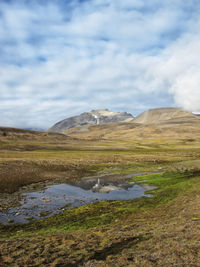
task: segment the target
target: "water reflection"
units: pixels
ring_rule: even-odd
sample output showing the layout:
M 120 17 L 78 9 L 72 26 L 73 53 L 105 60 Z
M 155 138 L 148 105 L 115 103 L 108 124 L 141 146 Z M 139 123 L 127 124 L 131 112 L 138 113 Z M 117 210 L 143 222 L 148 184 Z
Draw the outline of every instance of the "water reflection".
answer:
M 82 180 L 76 181 L 66 184 L 61 184 L 49 186 L 46 187 L 45 190 L 28 193 L 22 195 L 22 199 L 20 202 L 21 206 L 8 209 L 6 212 L 0 212 L 0 222 L 6 224 L 10 222 L 26 223 L 33 219 L 36 220 L 62 212 L 63 212 L 63 206 L 65 210 L 66 209 L 72 208 L 102 200 L 112 201 L 115 200 L 129 200 L 142 197 L 151 197 L 151 194 L 145 194 L 146 189 L 140 185 L 128 183 L 123 180 L 118 180 L 90 179 Z

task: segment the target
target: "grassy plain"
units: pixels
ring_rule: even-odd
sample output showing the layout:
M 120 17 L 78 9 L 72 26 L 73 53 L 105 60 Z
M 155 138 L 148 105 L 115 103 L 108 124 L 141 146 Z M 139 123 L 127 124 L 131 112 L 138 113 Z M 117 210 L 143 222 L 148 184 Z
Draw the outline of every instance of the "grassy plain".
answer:
M 0 266 L 146 266 L 200 266 L 200 145 L 200 139 L 197 126 L 193 131 L 190 137 L 190 129 L 178 127 L 178 133 L 172 134 L 173 128 L 168 131 L 163 131 L 163 126 L 159 129 L 147 130 L 139 128 L 134 133 L 134 129 L 122 124 L 120 129 L 126 127 L 127 129 L 106 137 L 99 136 L 95 127 L 94 134 L 77 136 L 77 133 L 67 136 L 59 134 L 24 131 L 2 128 L 0 132 L 0 188 L 1 210 L 14 203 L 7 201 L 7 206 L 3 200 L 8 200 L 13 194 L 17 195 L 21 189 L 27 190 L 34 184 L 35 188 L 50 184 L 57 183 L 88 176 L 107 174 L 149 173 L 158 171 L 162 173 L 134 177 L 134 181 L 156 185 L 158 189 L 151 192 L 155 196 L 151 198 L 143 198 L 130 201 L 100 202 L 65 211 L 61 214 L 42 220 L 24 225 L 0 225 Z

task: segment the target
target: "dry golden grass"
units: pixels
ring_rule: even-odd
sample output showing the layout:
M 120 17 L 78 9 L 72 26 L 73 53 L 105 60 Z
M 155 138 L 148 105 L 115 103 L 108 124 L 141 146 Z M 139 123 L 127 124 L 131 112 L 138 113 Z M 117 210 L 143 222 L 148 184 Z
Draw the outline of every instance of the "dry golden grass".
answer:
M 11 163 L 5 163 L 1 164 L 0 169 L 0 193 L 10 193 L 14 192 L 19 188 L 27 184 L 31 184 L 32 183 L 41 181 L 42 178 L 41 173 L 38 168 L 34 168 L 25 164 L 22 163 L 24 162 L 13 162 Z

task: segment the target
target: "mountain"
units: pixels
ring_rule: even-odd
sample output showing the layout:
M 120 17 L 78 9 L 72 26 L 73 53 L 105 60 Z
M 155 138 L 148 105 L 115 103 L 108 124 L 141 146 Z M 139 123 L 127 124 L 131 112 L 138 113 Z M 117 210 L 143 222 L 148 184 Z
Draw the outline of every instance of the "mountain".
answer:
M 89 112 L 85 112 L 77 116 L 71 117 L 63 120 L 57 123 L 48 130 L 50 132 L 63 132 L 67 130 L 68 129 L 80 126 L 91 125 L 99 125 L 111 123 L 122 122 L 129 122 L 133 120 L 134 118 L 132 115 L 126 112 L 112 112 L 106 109 L 100 109 L 98 110 L 93 110 Z
M 135 118 L 134 121 L 135 123 L 148 124 L 153 124 L 172 123 L 182 123 L 191 122 L 191 120 L 193 120 L 197 118 L 195 115 L 190 112 L 188 112 L 178 108 L 158 108 L 156 109 L 151 109 L 147 111 L 144 112 Z
M 64 131 L 65 134 L 69 136 L 74 138 L 78 138 L 90 140 L 94 139 L 97 140 L 101 139 L 112 140 L 116 139 L 125 140 L 130 140 L 154 138 L 167 138 L 168 140 L 172 140 L 175 138 L 200 138 L 200 118 L 190 112 L 187 112 L 181 109 L 175 108 L 161 108 L 157 109 L 152 109 L 144 112 L 134 119 L 129 122 L 120 122 L 109 124 L 109 123 L 102 125 L 89 125 L 81 126 L 69 129 Z

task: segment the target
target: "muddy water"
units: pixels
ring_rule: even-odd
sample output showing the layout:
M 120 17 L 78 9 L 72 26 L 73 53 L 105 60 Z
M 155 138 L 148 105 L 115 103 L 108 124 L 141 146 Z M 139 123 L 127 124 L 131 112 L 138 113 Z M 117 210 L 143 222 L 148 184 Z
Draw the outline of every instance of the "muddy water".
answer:
M 80 206 L 96 202 L 102 200 L 112 201 L 117 200 L 129 200 L 142 197 L 149 197 L 153 196 L 149 194 L 145 194 L 145 191 L 155 188 L 148 187 L 148 189 L 140 185 L 126 182 L 125 180 L 115 179 L 110 180 L 108 179 L 88 179 L 86 180 L 75 181 L 67 184 L 62 184 L 47 186 L 44 190 L 22 194 L 20 203 L 20 207 L 14 207 L 0 213 L 0 222 L 4 224 L 13 223 L 26 223 L 30 221 L 35 220 L 41 219 L 59 213 L 63 212 L 63 210 Z M 123 178 L 130 178 L 130 176 Z

